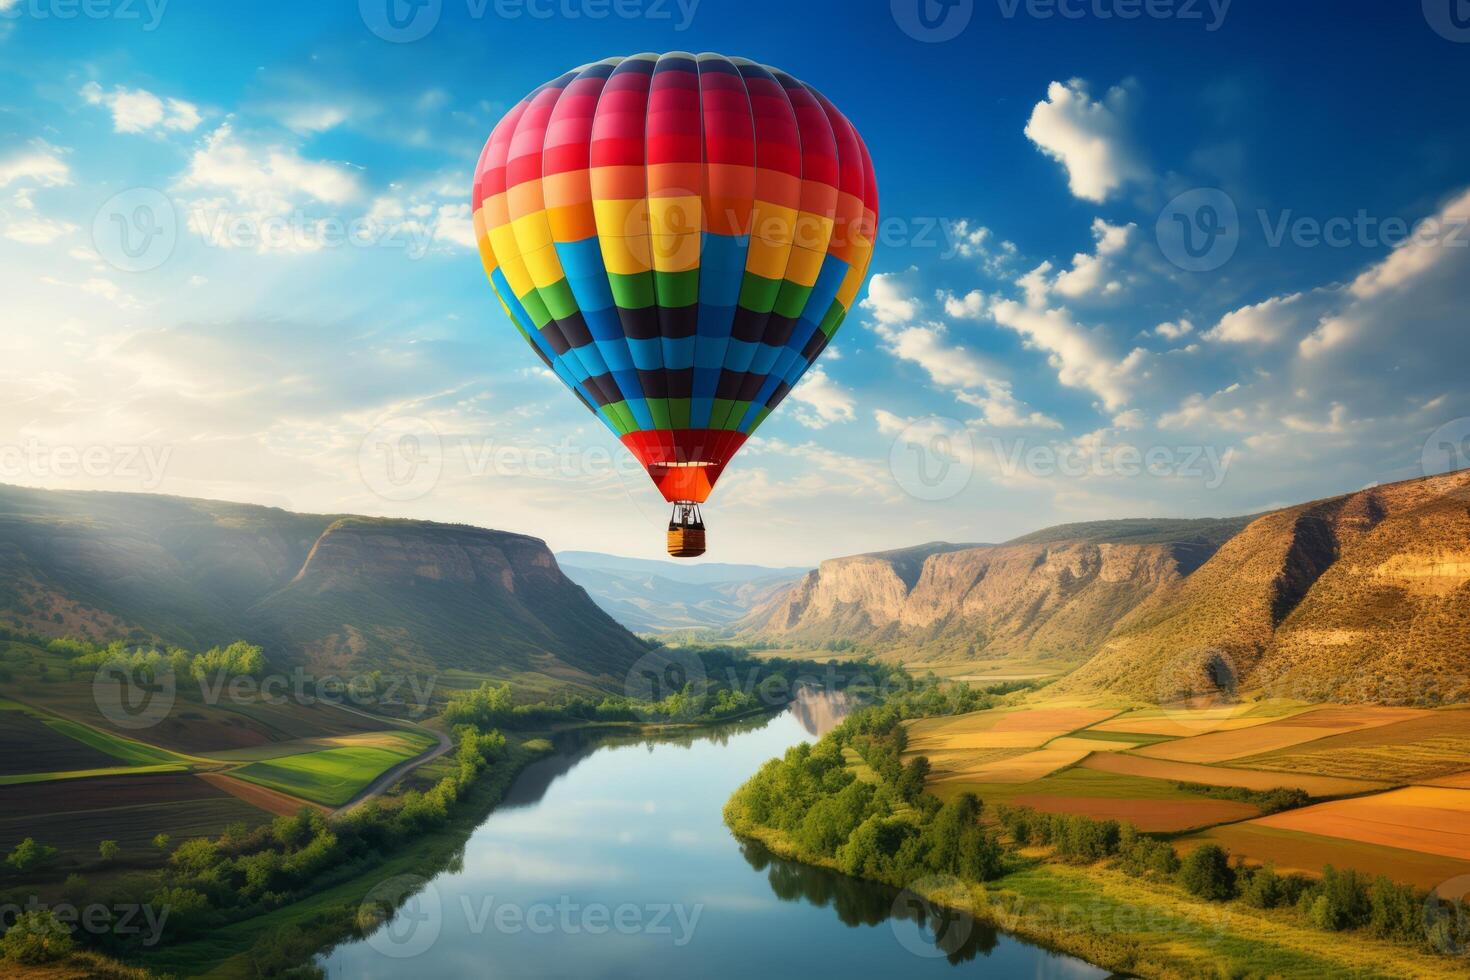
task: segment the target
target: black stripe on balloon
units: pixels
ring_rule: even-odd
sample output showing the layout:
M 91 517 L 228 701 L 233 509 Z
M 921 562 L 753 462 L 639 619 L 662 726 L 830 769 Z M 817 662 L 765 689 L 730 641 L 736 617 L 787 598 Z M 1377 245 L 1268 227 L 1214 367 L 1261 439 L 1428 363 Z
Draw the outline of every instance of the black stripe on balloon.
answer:
M 539 329 L 539 332 L 556 357 L 563 357 L 571 348 L 555 321 L 551 321 Z
M 813 362 L 826 345 L 829 338 L 820 330 L 816 330 L 802 349 L 802 356 L 809 364 Z
M 763 375 L 748 372 L 743 375 L 737 400 L 746 402 L 753 401 L 757 396 L 766 379 Z
M 646 398 L 655 399 L 667 399 L 669 395 L 666 374 L 662 370 L 648 371 L 639 370 L 638 374 L 641 387 Z
M 716 389 L 716 398 L 732 401 L 737 400 L 743 379 L 747 376 L 745 372 L 739 372 L 726 369 L 722 369 Z
M 763 342 L 774 347 L 784 347 L 790 339 L 793 333 L 797 322 L 795 318 L 783 316 L 773 313 L 768 322 Z
M 761 340 L 765 331 L 767 315 L 752 311 L 742 306 L 737 306 L 731 330 L 731 339 L 749 343 L 755 343 Z
M 684 307 L 659 307 L 659 318 L 660 336 L 667 339 L 683 339 L 695 336 L 698 324 L 699 310 L 697 304 Z
M 611 374 L 604 374 L 589 377 L 584 383 L 589 393 L 598 406 L 603 407 L 624 400 Z
M 631 309 L 618 307 L 618 313 L 625 337 L 631 340 L 647 340 L 661 338 L 658 308 L 653 306 Z
M 766 402 L 767 407 L 773 409 L 784 399 L 791 389 L 791 385 L 785 381 L 781 381 Z
M 569 315 L 556 321 L 564 339 L 572 348 L 583 348 L 593 343 L 593 338 L 581 310 L 576 310 Z

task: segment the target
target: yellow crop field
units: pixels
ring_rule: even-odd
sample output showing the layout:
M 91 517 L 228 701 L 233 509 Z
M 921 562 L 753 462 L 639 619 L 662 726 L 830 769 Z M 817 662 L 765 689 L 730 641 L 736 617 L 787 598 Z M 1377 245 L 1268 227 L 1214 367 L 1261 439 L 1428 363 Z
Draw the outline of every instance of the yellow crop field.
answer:
M 1433 713 L 1425 709 L 1362 707 L 1320 708 L 1237 731 L 1220 731 L 1138 749 L 1138 754 L 1154 758 L 1185 762 L 1214 763 L 1279 751 L 1294 746 L 1352 732 L 1381 727 L 1420 718 Z
M 952 775 L 936 778 L 935 782 L 1000 783 L 1024 783 L 1041 779 L 1060 769 L 1078 762 L 1087 756 L 1092 749 L 1056 749 L 1049 748 L 1028 752 L 1001 760 L 986 762 L 961 772 L 957 771 Z
M 1291 773 L 1277 773 L 1147 758 L 1135 754 L 1098 753 L 1082 763 L 1083 767 L 1098 771 L 1217 786 L 1235 786 L 1255 790 L 1268 790 L 1278 788 L 1296 788 L 1314 796 L 1337 796 L 1388 789 L 1389 783 Z
M 1292 830 L 1365 843 L 1417 851 L 1470 861 L 1470 790 L 1416 786 L 1372 796 L 1336 801 L 1262 817 L 1252 822 L 1265 827 Z
M 1464 774 L 1470 754 L 1470 711 L 1440 710 L 1382 727 L 1338 735 L 1305 745 L 1240 759 L 1239 764 L 1276 771 L 1308 772 L 1345 777 L 1366 776 L 1403 782 L 1429 782 Z

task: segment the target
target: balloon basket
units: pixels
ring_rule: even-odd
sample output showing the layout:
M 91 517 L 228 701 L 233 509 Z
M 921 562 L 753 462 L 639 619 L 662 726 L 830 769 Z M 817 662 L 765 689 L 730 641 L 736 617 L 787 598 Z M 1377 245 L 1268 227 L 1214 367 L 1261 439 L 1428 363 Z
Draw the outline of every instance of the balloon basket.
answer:
M 706 530 L 697 503 L 675 503 L 674 510 L 669 523 L 667 535 L 667 548 L 670 555 L 677 558 L 691 558 L 703 555 L 706 550 Z

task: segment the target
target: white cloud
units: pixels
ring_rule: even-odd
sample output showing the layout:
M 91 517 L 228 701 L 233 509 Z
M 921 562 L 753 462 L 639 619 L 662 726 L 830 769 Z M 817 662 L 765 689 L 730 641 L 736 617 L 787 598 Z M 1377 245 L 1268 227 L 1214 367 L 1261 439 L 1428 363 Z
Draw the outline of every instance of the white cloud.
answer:
M 1162 322 L 1152 332 L 1157 336 L 1171 340 L 1178 340 L 1192 333 L 1195 328 L 1193 323 L 1188 319 L 1182 318 L 1174 322 Z
M 309 103 L 284 107 L 280 112 L 281 121 L 289 128 L 299 133 L 315 133 L 327 131 L 346 121 L 349 117 L 349 110 L 343 106 L 331 104 Z
M 1004 427 L 1027 426 L 1055 427 L 1058 423 L 1041 413 L 1029 412 L 1016 399 L 1008 382 L 980 357 L 963 346 L 950 342 L 948 327 L 940 322 L 914 322 L 922 314 L 922 306 L 893 276 L 874 276 L 874 284 L 879 287 L 875 303 L 863 305 L 875 313 L 877 321 L 873 326 L 889 353 L 922 369 L 936 385 L 953 393 L 957 400 L 980 410 L 985 424 Z M 947 308 L 953 298 L 941 295 Z M 954 300 L 963 306 L 965 300 Z
M 102 106 L 111 112 L 114 132 L 129 133 L 141 133 L 157 128 L 182 132 L 192 132 L 202 122 L 202 116 L 197 105 L 182 99 L 161 97 L 143 89 L 131 89 L 118 85 L 107 91 L 94 81 L 83 86 L 79 93 L 88 104 Z
M 213 196 L 195 198 L 187 202 L 187 223 L 191 231 L 221 248 L 252 248 L 261 252 L 309 252 L 321 249 L 332 227 L 325 216 L 306 211 L 322 205 L 342 206 L 351 203 L 362 194 L 359 180 L 354 170 L 337 163 L 308 160 L 291 147 L 249 143 L 237 137 L 228 122 L 212 132 L 194 154 L 178 186 L 183 190 L 206 191 Z
M 22 244 L 35 245 L 48 245 L 61 238 L 71 234 L 77 230 L 77 226 L 69 222 L 51 219 L 35 215 L 6 221 L 1 232 L 4 237 Z
M 1075 79 L 1067 83 L 1052 82 L 1048 88 L 1047 98 L 1035 106 L 1024 132 L 1045 154 L 1061 163 L 1068 172 L 1070 189 L 1076 197 L 1099 203 L 1106 200 L 1126 183 L 1146 179 L 1148 172 L 1132 142 L 1128 129 L 1128 118 L 1135 93 L 1128 83 L 1111 88 L 1102 100 L 1092 100 L 1085 82 Z
M 1147 420 L 1145 415 L 1140 409 L 1132 409 L 1113 416 L 1112 422 L 1113 427 L 1126 430 L 1135 430 L 1143 427 Z
M 831 379 L 820 364 L 809 369 L 798 385 L 789 393 L 791 399 L 808 407 L 811 411 L 797 411 L 794 415 L 795 420 L 808 428 L 821 429 L 833 423 L 853 421 L 856 416 L 855 411 L 856 401 L 851 391 Z
M 1225 315 L 1218 324 L 1203 335 L 1205 339 L 1219 342 L 1241 344 L 1268 344 L 1280 341 L 1300 326 L 1304 312 L 1301 306 L 1303 294 L 1298 293 L 1285 296 L 1272 298 L 1260 303 L 1243 307 Z
M 979 290 L 972 290 L 961 297 L 947 291 L 940 291 L 937 295 L 944 308 L 946 315 L 955 319 L 979 320 L 985 317 L 987 312 L 985 295 Z
M 891 273 L 878 273 L 870 277 L 867 293 L 859 306 L 872 314 L 877 323 L 886 326 L 892 326 L 907 323 L 916 318 L 919 308 L 918 302 L 903 289 L 895 275 Z
M 1070 299 L 1078 299 L 1094 295 L 1113 295 L 1121 291 L 1122 285 L 1113 275 L 1112 258 L 1124 252 L 1136 230 L 1136 224 L 1112 225 L 1098 217 L 1093 223 L 1092 231 L 1097 244 L 1094 254 L 1078 253 L 1074 255 L 1071 269 L 1059 271 L 1051 285 L 1052 290 Z
M 65 186 L 71 184 L 71 174 L 68 164 L 60 157 L 65 152 L 42 141 L 32 141 L 28 148 L 4 158 L 0 158 L 0 188 L 17 181 L 30 182 L 42 187 Z

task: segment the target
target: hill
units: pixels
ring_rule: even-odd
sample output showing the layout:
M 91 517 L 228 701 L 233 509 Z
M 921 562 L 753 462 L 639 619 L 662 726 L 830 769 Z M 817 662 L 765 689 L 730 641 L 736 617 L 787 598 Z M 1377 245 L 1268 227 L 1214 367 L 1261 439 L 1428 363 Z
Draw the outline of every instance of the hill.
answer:
M 899 656 L 1020 661 L 1049 659 L 1078 668 L 1057 687 L 1063 693 L 1109 692 L 1151 702 L 1221 693 L 1252 692 L 1308 701 L 1419 703 L 1470 698 L 1470 495 L 1470 471 L 1370 488 L 1253 517 L 1215 520 L 1129 520 L 1060 525 L 1000 545 L 939 546 L 829 560 L 739 624 L 747 635 L 821 645 L 846 640 Z
M 681 563 L 628 558 L 591 552 L 560 552 L 556 558 L 566 576 L 587 590 L 595 603 L 628 629 L 643 632 L 724 628 L 741 619 L 793 581 L 807 569 L 712 563 Z
M 35 635 L 158 641 L 198 649 L 244 637 L 263 645 L 272 661 L 319 671 L 451 668 L 506 677 L 536 675 L 558 682 L 620 690 L 628 666 L 646 651 L 643 645 L 593 604 L 584 591 L 562 574 L 545 543 L 522 535 L 465 526 L 327 515 L 296 514 L 274 508 L 152 495 L 46 491 L 0 486 L 0 624 Z
M 1061 526 L 998 545 L 959 545 L 932 543 L 908 549 L 829 560 L 745 620 L 740 628 L 751 634 L 821 645 L 843 640 L 940 656 L 1054 658 L 1075 663 L 1086 657 L 1125 614 L 1162 587 L 1185 576 L 1213 553 L 1216 541 L 1243 522 L 1115 521 Z

